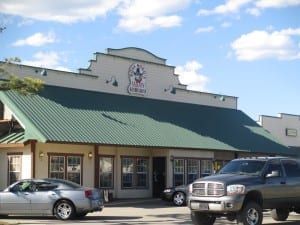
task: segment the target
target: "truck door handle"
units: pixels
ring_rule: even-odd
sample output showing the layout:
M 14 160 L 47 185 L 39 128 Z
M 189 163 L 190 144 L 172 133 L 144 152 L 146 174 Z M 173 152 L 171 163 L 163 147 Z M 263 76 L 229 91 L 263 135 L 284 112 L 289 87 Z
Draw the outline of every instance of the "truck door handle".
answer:
M 285 181 L 281 181 L 280 184 L 286 184 L 286 182 Z

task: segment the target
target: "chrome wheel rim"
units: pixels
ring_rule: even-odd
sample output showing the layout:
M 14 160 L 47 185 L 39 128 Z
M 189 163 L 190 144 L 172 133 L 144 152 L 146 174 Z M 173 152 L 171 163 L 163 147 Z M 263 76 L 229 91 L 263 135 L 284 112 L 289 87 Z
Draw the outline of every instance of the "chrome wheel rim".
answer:
M 58 205 L 57 210 L 57 214 L 60 218 L 64 219 L 68 219 L 70 216 L 72 212 L 72 208 L 69 204 L 65 203 L 62 203 Z
M 259 214 L 257 210 L 253 208 L 250 208 L 247 212 L 247 221 L 249 225 L 256 225 L 258 223 L 259 219 Z
M 183 193 L 177 193 L 175 194 L 173 199 L 175 204 L 179 206 L 183 204 L 184 202 L 184 198 L 185 198 Z

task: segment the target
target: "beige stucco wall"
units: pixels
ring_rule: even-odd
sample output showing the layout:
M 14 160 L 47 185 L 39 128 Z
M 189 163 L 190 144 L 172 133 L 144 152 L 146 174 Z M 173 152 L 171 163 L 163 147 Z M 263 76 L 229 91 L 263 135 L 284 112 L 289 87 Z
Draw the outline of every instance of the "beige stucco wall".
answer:
M 282 113 L 277 115 L 277 117 L 269 116 L 260 116 L 259 121 L 258 123 L 262 126 L 267 130 L 279 140 L 286 145 L 296 147 L 300 147 L 300 115 L 298 115 L 284 114 Z M 287 135 L 287 129 L 293 131 L 293 135 Z
M 150 149 L 140 148 L 134 148 L 118 147 L 114 146 L 112 147 L 104 146 L 100 146 L 99 149 L 98 153 L 101 155 L 114 155 L 114 190 L 110 190 L 113 194 L 114 199 L 115 198 L 132 198 L 151 197 L 152 195 L 152 162 L 151 158 L 152 156 L 152 152 Z M 148 157 L 149 159 L 149 189 L 122 189 L 121 186 L 121 157 L 123 156 L 139 156 Z
M 29 178 L 31 177 L 32 165 L 32 156 L 31 152 L 30 147 L 28 144 L 27 146 L 18 148 L 5 148 L 1 149 L 0 154 L 0 189 L 5 189 L 8 185 L 7 180 L 8 182 L 8 160 L 7 155 L 9 154 L 18 153 L 22 153 L 22 162 L 21 177 L 22 179 Z
M 125 95 L 133 95 L 138 97 L 189 103 L 213 106 L 227 108 L 237 108 L 237 97 L 187 90 L 185 85 L 180 83 L 178 76 L 175 72 L 175 67 L 167 65 L 164 61 L 148 52 L 141 49 L 131 48 L 125 50 L 111 51 L 112 54 L 97 53 L 96 58 L 90 61 L 90 65 L 85 69 L 80 69 L 78 73 L 61 71 L 43 68 L 11 64 L 5 65 L 5 69 L 11 73 L 21 77 L 29 76 L 41 79 L 48 85 L 76 88 L 80 89 Z M 128 87 L 130 83 L 128 71 L 131 65 L 136 63 L 142 65 L 146 72 L 146 95 L 144 96 L 128 93 Z M 106 83 L 113 77 L 117 79 L 118 87 L 112 86 L 112 83 Z M 171 87 L 176 87 L 176 95 L 164 90 Z M 47 76 L 41 76 L 41 71 L 47 69 Z M 222 95 L 222 100 L 219 99 Z
M 94 186 L 94 162 L 93 157 L 91 160 L 88 156 L 88 153 L 91 152 L 94 154 L 94 146 L 90 145 L 82 145 L 60 144 L 51 144 L 37 143 L 36 148 L 36 177 L 39 178 L 48 177 L 48 154 L 51 153 L 59 153 L 78 154 L 82 154 L 83 156 L 83 167 L 82 176 L 83 180 L 82 181 L 84 186 Z M 44 157 L 39 157 L 39 156 L 40 151 L 44 153 Z
M 173 165 L 172 158 L 183 158 L 214 159 L 214 152 L 210 151 L 191 150 L 181 149 L 183 150 L 173 149 L 157 149 L 121 147 L 113 146 L 98 146 L 98 155 L 114 156 L 114 189 L 108 191 L 112 192 L 114 198 L 139 198 L 152 197 L 152 178 L 153 176 L 152 157 L 166 157 L 166 186 L 171 186 L 173 183 Z M 49 143 L 37 143 L 35 153 L 36 154 L 35 161 L 35 177 L 39 178 L 48 177 L 49 164 L 48 159 L 48 154 L 53 153 L 57 153 L 78 154 L 83 155 L 83 168 L 82 172 L 83 182 L 83 186 L 88 186 L 92 187 L 97 186 L 94 182 L 95 172 L 95 158 L 94 151 L 95 147 L 91 145 L 59 144 Z M 149 189 L 121 189 L 121 156 L 140 156 L 149 158 Z M 22 148 L 6 149 L 0 150 L 0 160 L 1 158 L 0 167 L 1 171 L 7 171 L 7 152 L 23 152 L 22 159 L 22 178 L 30 178 L 32 173 L 32 156 L 30 148 L 30 144 Z M 0 187 L 4 189 L 7 185 L 7 174 L 1 173 Z M 90 151 L 94 155 L 91 159 L 87 156 Z M 39 156 L 42 151 L 43 157 Z

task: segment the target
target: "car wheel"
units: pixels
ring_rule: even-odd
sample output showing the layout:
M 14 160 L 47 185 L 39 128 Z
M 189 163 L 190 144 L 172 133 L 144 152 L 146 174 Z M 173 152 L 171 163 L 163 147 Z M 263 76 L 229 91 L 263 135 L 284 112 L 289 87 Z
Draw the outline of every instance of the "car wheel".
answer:
M 184 193 L 182 192 L 176 192 L 173 196 L 173 204 L 176 206 L 181 206 L 185 205 L 186 201 L 186 197 Z
M 192 211 L 191 214 L 192 223 L 195 225 L 213 225 L 216 219 L 217 218 L 213 215 L 207 213 L 197 212 Z
M 238 224 L 241 225 L 261 225 L 262 223 L 263 215 L 262 211 L 262 207 L 258 204 L 254 202 L 247 202 L 243 207 L 239 215 L 238 216 Z
M 74 210 L 75 210 L 72 203 L 70 201 L 64 200 L 58 201 L 54 208 L 54 214 L 58 219 L 65 220 L 71 219 L 74 215 Z
M 289 215 L 289 210 L 285 209 L 281 209 L 280 208 L 276 209 L 273 209 L 271 212 L 271 217 L 276 221 L 283 221 L 287 220 L 287 219 Z

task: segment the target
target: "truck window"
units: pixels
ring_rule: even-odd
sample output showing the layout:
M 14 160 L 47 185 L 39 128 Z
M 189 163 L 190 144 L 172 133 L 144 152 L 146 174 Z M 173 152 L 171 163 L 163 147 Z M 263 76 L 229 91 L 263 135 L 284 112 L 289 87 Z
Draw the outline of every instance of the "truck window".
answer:
M 267 168 L 266 175 L 269 175 L 275 172 L 277 172 L 279 177 L 282 176 L 282 170 L 281 165 L 279 160 L 277 161 L 270 162 Z
M 282 161 L 286 174 L 287 177 L 300 177 L 300 172 L 299 163 L 297 161 L 291 160 L 282 160 Z

